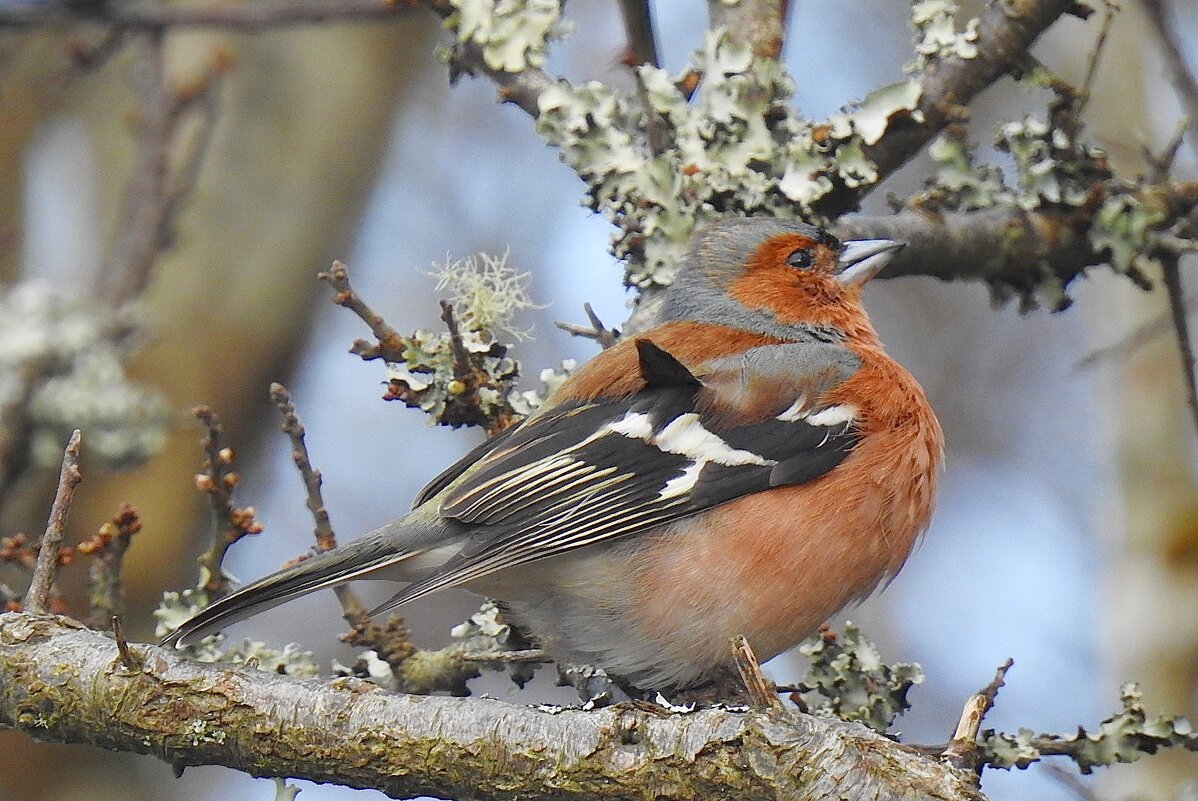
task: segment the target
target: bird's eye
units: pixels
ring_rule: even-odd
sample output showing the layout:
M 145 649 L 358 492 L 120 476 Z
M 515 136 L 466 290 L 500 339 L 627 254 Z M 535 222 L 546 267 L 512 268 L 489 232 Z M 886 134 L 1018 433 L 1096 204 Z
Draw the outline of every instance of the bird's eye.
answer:
M 812 255 L 809 249 L 800 249 L 791 253 L 787 258 L 787 264 L 798 269 L 807 269 L 811 267 L 813 260 Z

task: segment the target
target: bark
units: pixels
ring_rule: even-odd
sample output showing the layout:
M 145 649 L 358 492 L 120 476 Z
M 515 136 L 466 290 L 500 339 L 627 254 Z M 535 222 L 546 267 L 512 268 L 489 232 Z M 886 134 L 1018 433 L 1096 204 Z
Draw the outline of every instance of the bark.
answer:
M 10 613 L 0 616 L 0 726 L 16 728 L 37 739 L 152 754 L 179 766 L 224 765 L 258 776 L 284 776 L 379 790 L 398 799 L 423 794 L 460 799 L 643 799 L 647 798 L 796 799 L 943 799 L 983 801 L 972 776 L 855 725 L 786 711 L 768 712 L 707 709 L 685 715 L 621 706 L 592 711 L 521 706 L 495 700 L 396 695 L 359 680 L 296 680 L 256 670 L 192 663 L 156 646 L 133 646 L 140 670 L 124 668 L 113 640 L 64 618 Z

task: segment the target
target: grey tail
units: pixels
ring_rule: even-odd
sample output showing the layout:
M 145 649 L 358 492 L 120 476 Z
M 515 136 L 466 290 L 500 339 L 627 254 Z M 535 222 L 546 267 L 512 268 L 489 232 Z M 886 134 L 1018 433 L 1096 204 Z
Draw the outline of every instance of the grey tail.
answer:
M 212 603 L 187 620 L 162 640 L 160 645 L 183 647 L 236 622 L 315 591 L 340 585 L 417 555 L 422 551 L 396 552 L 393 543 L 382 537 L 367 535 L 358 539 L 261 578 Z

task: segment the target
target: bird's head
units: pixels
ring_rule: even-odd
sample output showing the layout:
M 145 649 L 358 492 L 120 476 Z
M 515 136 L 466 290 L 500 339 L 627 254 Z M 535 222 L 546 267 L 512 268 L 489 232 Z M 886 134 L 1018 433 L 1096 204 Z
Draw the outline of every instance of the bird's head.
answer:
M 801 222 L 771 218 L 753 217 L 723 219 L 699 231 L 662 306 L 664 319 L 690 319 L 776 334 L 791 328 L 831 329 L 848 338 L 874 335 L 861 304 L 861 288 L 887 264 L 904 243 L 884 239 L 840 241 L 823 230 Z

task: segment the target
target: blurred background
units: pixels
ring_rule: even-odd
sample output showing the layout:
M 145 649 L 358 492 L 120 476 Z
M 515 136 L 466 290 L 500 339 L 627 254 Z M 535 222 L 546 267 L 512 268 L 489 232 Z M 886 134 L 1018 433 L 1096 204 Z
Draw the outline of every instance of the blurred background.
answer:
M 131 635 L 149 640 L 160 592 L 189 586 L 210 525 L 205 500 L 194 488 L 200 431 L 186 411 L 203 402 L 221 414 L 244 476 L 236 500 L 255 507 L 266 532 L 237 545 L 225 565 L 238 577 L 255 578 L 311 547 L 311 519 L 266 387 L 274 379 L 291 387 L 337 534 L 347 540 L 400 514 L 423 483 L 482 438 L 478 430 L 430 429 L 421 413 L 382 401 L 383 371 L 345 352 L 367 329 L 314 278 L 335 257 L 350 263 L 357 290 L 400 331 L 440 327 L 431 265 L 478 251 L 511 251 L 510 262 L 531 274 L 536 309 L 520 321 L 534 332 L 515 352 L 529 381 L 562 358 L 587 359 L 597 347 L 555 329 L 554 319 L 584 323 L 583 302 L 617 327 L 628 314 L 620 267 L 607 252 L 608 224 L 579 205 L 583 185 L 538 138 L 524 112 L 497 104 L 490 82 L 466 79 L 451 88 L 434 52 L 439 22 L 415 11 L 398 21 L 306 27 L 261 33 L 177 32 L 165 37 L 171 83 L 185 85 L 218 63 L 223 71 L 207 156 L 177 219 L 175 240 L 155 266 L 141 299 L 146 334 L 129 372 L 165 393 L 173 416 L 166 445 L 145 464 L 128 470 L 89 469 L 71 514 L 75 538 L 91 533 L 126 500 L 140 508 L 145 528 L 125 559 Z M 1068 732 L 1115 712 L 1121 681 L 1142 681 L 1149 710 L 1194 716 L 1198 683 L 1198 495 L 1194 491 L 1194 432 L 1185 408 L 1178 349 L 1168 333 L 1082 368 L 1079 362 L 1166 313 L 1166 299 L 1098 269 L 1071 288 L 1077 303 L 1060 315 L 992 307 L 984 286 L 913 278 L 871 284 L 866 300 L 887 347 L 922 381 L 945 428 L 949 454 L 936 518 L 919 551 L 888 589 L 842 616 L 861 624 L 889 660 L 919 661 L 927 677 L 898 727 L 908 742 L 945 742 L 965 702 L 1009 655 L 1016 661 L 986 726 Z M 0 269 L 7 284 L 39 279 L 88 299 L 103 297 L 102 268 L 113 244 L 135 157 L 138 97 L 148 89 L 129 46 L 92 71 L 72 64 L 80 31 L 0 30 Z M 816 119 L 900 77 L 911 52 L 907 4 L 881 0 L 793 0 L 786 53 L 803 115 Z M 273 799 L 274 785 L 219 768 L 190 769 L 178 780 L 156 759 L 36 744 L 13 732 L 0 732 L 0 801 Z M 1086 114 L 1092 137 L 1125 176 L 1144 171 L 1140 142 L 1161 148 L 1181 116 L 1155 39 L 1136 2 L 1128 1 L 1115 22 Z M 631 79 L 617 59 L 625 40 L 615 4 L 576 0 L 567 11 L 579 30 L 556 49 L 547 71 L 626 86 Z M 233 633 L 313 648 L 321 662 L 351 659 L 336 601 L 326 592 L 238 625 Z M 1082 779 L 1094 798 L 1172 800 L 1198 779 L 1198 757 L 1168 753 Z M 1038 43 L 1034 53 L 1068 80 L 1080 81 L 1101 23 L 1097 14 L 1088 23 L 1065 17 Z M 690 1 L 654 2 L 664 66 L 678 72 L 701 39 L 706 16 Z M 33 470 L 4 498 L 0 534 L 42 530 L 57 470 Z M 988 144 L 995 123 L 1043 109 L 1049 95 L 1004 81 L 974 103 L 973 138 Z M 982 787 L 994 799 L 1077 800 L 1081 792 L 1038 764 L 1024 773 L 987 772 Z M 441 593 L 406 609 L 419 644 L 439 646 L 478 603 L 465 593 Z M 928 164 L 919 158 L 872 195 L 866 210 L 883 211 L 886 191 L 906 195 L 920 187 Z M 544 676 L 523 693 L 484 676 L 486 691 L 518 701 L 569 698 Z M 301 783 L 306 801 L 383 798 L 379 794 Z M 1198 32 L 1198 6 L 1176 1 L 1177 30 Z M 784 655 L 769 666 L 779 680 L 795 677 L 798 663 Z M 1195 179 L 1193 150 L 1182 149 L 1174 176 Z M 1198 65 L 1198 37 L 1189 35 L 1187 56 Z

